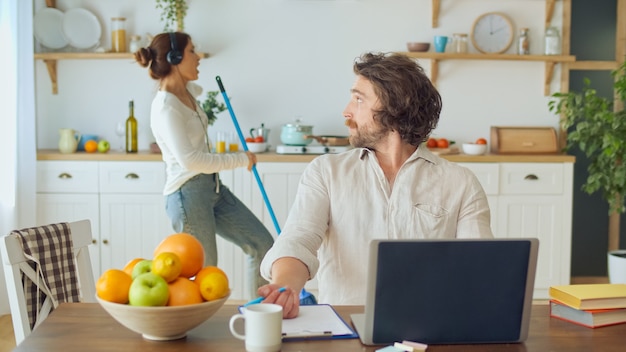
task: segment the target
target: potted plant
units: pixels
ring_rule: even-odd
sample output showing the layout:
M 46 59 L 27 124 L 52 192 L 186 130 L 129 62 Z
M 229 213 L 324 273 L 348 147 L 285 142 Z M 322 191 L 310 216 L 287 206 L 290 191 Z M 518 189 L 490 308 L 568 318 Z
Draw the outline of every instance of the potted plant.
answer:
M 208 116 L 208 121 L 209 125 L 213 124 L 217 118 L 216 114 L 217 114 L 227 109 L 224 103 L 217 101 L 216 97 L 221 93 L 218 91 L 207 91 L 204 101 L 197 101 Z
M 588 176 L 582 187 L 583 191 L 589 194 L 600 192 L 603 199 L 607 201 L 609 206 L 609 244 L 608 248 L 609 276 L 611 282 L 626 282 L 626 250 L 619 250 L 620 220 L 620 214 L 625 212 L 626 188 L 626 112 L 623 107 L 626 99 L 626 61 L 611 73 L 614 78 L 614 99 L 609 99 L 597 95 L 596 89 L 591 88 L 589 79 L 585 78 L 582 92 L 556 93 L 552 95 L 553 99 L 548 103 L 550 112 L 561 114 L 561 125 L 563 130 L 568 132 L 566 149 L 576 147 L 589 158 Z M 612 264 L 623 260 L 625 268 L 622 274 L 618 274 Z
M 164 30 L 165 32 L 174 31 L 175 28 L 177 31 L 184 31 L 184 20 L 188 7 L 186 0 L 156 0 L 156 8 L 162 10 L 160 19 L 165 22 Z M 176 22 L 176 28 L 174 25 Z

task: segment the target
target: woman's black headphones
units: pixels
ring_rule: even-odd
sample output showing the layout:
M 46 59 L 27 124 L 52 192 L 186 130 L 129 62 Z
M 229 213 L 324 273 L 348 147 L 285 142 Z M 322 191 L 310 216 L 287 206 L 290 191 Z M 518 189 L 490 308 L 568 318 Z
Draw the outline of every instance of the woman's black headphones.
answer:
M 166 58 L 169 63 L 173 65 L 177 65 L 181 63 L 183 58 L 183 53 L 178 49 L 177 44 L 176 37 L 174 32 L 169 32 L 170 41 L 171 45 L 171 50 L 167 53 Z

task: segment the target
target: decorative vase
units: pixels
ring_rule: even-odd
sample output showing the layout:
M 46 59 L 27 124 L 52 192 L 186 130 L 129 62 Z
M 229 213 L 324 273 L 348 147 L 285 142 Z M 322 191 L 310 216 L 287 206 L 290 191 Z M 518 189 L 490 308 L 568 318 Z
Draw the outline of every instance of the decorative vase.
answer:
M 617 250 L 608 252 L 608 265 L 609 283 L 626 283 L 626 250 Z

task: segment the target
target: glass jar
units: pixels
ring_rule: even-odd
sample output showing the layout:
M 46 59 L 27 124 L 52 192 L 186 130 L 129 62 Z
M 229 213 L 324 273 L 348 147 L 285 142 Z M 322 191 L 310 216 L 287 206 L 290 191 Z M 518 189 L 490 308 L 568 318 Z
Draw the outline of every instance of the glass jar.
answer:
M 559 32 L 556 27 L 547 27 L 545 34 L 545 52 L 544 50 L 545 55 L 560 55 L 561 51 L 561 46 Z
M 137 35 L 133 35 L 130 37 L 129 50 L 132 54 L 133 53 L 137 52 L 142 46 L 141 36 Z
M 530 49 L 530 40 L 528 34 L 528 28 L 521 28 L 520 30 L 520 34 L 518 40 L 518 54 L 521 55 L 526 55 L 530 54 L 529 47 Z
M 111 46 L 112 52 L 126 52 L 126 18 L 122 17 L 115 17 L 111 19 Z
M 468 47 L 467 34 L 463 33 L 457 33 L 453 34 L 453 44 L 454 52 L 457 53 L 467 53 L 468 51 Z

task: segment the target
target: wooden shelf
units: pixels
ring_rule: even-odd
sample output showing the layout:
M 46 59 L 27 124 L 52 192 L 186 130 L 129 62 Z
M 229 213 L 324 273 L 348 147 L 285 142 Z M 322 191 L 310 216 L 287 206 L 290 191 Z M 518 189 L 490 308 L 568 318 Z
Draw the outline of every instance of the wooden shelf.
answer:
M 108 60 L 115 59 L 123 59 L 134 60 L 134 57 L 132 53 L 116 53 L 110 52 L 104 53 L 82 52 L 52 52 L 48 53 L 34 53 L 34 60 L 42 60 L 46 65 L 52 85 L 52 94 L 58 94 L 57 71 L 57 60 L 85 60 L 104 59 Z M 211 56 L 207 53 L 198 53 L 198 54 L 202 60 Z
M 421 59 L 429 59 L 431 66 L 431 80 L 435 85 L 438 78 L 438 67 L 439 61 L 446 60 L 497 60 L 520 61 L 536 61 L 545 63 L 544 95 L 547 96 L 550 94 L 550 85 L 553 76 L 554 66 L 559 63 L 570 62 L 574 62 L 577 57 L 570 55 L 528 55 L 506 54 L 494 54 L 456 53 L 419 52 L 418 52 L 401 52 L 410 57 Z
M 492 54 L 470 53 L 448 53 L 426 52 L 403 52 L 401 53 L 411 57 L 420 58 L 424 58 L 442 60 L 500 60 L 523 61 L 533 61 L 556 62 L 572 62 L 576 60 L 576 57 L 571 55 L 528 55 L 506 54 Z

